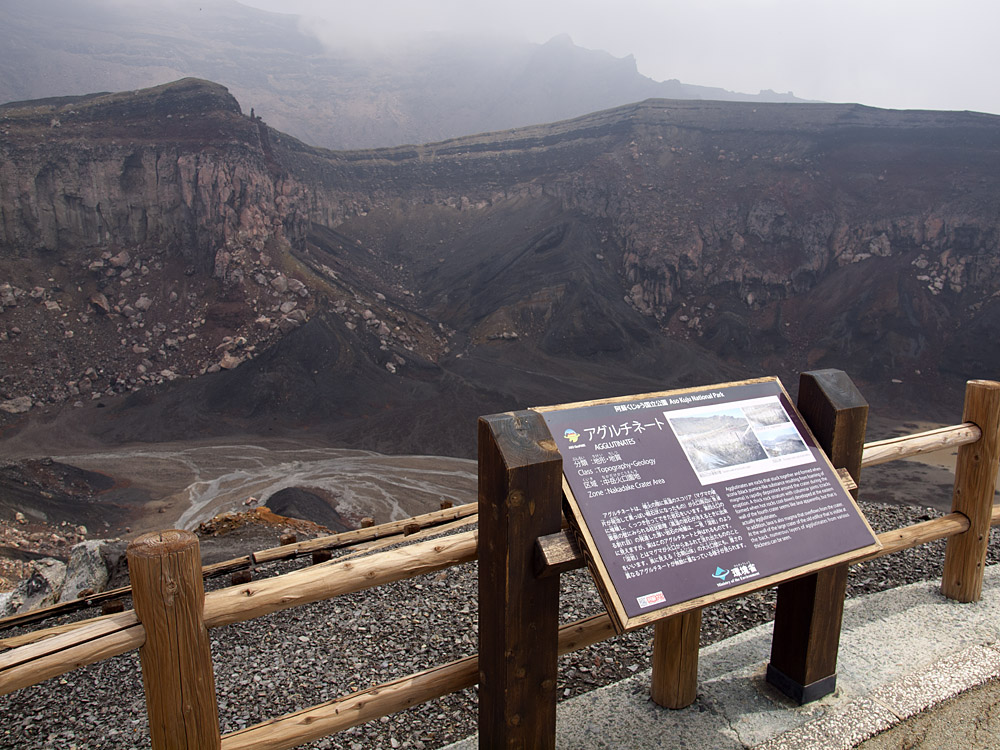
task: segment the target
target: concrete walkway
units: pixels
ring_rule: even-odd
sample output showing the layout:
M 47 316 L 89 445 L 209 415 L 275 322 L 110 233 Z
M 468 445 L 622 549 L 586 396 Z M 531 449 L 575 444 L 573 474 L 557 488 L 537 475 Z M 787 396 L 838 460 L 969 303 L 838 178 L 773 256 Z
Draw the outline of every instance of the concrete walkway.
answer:
M 558 704 L 557 748 L 605 748 L 688 748 L 784 750 L 847 750 L 865 742 L 863 748 L 931 747 L 1000 748 L 1000 716 L 994 716 L 1000 693 L 1000 565 L 986 570 L 982 601 L 972 604 L 958 604 L 939 595 L 937 583 L 922 583 L 850 600 L 846 604 L 838 667 L 838 687 L 834 694 L 800 708 L 772 689 L 763 678 L 770 650 L 771 624 L 763 625 L 701 650 L 698 699 L 691 707 L 677 711 L 662 709 L 648 699 L 650 671 Z M 478 746 L 476 737 L 452 745 L 449 750 L 471 750 Z

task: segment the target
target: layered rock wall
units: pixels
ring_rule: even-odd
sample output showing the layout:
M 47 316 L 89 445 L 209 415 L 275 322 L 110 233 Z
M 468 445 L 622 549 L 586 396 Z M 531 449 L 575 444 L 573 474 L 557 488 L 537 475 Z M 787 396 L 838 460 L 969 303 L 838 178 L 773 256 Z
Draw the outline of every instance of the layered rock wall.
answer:
M 432 363 L 481 342 L 510 341 L 559 357 L 614 351 L 630 335 L 640 358 L 665 342 L 688 341 L 735 367 L 791 371 L 857 360 L 872 379 L 934 369 L 948 346 L 964 375 L 980 377 L 1000 361 L 978 344 L 1000 316 L 1000 118 L 968 113 L 890 112 L 849 105 L 767 105 L 649 101 L 560 123 L 392 149 L 335 153 L 310 147 L 243 114 L 225 88 L 187 79 L 151 90 L 0 108 L 0 263 L 13 281 L 0 304 L 13 309 L 0 338 L 24 351 L 33 372 L 0 382 L 0 397 L 13 401 L 57 361 L 63 374 L 51 388 L 77 397 L 82 375 L 98 366 L 76 362 L 69 341 L 101 334 L 126 352 L 109 358 L 106 394 L 178 376 L 176 351 L 202 347 L 181 363 L 184 375 L 234 366 L 233 343 L 249 357 L 326 306 L 343 319 L 352 345 L 370 352 L 379 369 L 395 376 L 409 355 Z M 561 226 L 557 252 L 541 251 L 531 237 L 545 235 Z M 89 275 L 45 270 L 64 263 Z M 608 325 L 602 337 L 593 336 L 596 318 Z M 663 368 L 648 356 L 650 374 Z
M 965 113 L 887 112 L 850 105 L 757 105 L 651 101 L 561 123 L 422 146 L 340 154 L 279 146 L 282 160 L 291 162 L 310 185 L 309 209 L 311 220 L 330 226 L 399 201 L 412 204 L 432 203 L 468 211 L 516 198 L 554 197 L 581 214 L 607 222 L 620 248 L 621 284 L 637 309 L 662 319 L 687 298 L 725 291 L 752 309 L 808 291 L 838 268 L 876 258 L 904 258 L 931 293 L 991 293 L 1000 279 L 1000 121 L 994 117 Z
M 293 240 L 303 235 L 304 216 L 298 209 L 302 188 L 268 158 L 263 125 L 238 114 L 238 105 L 222 88 L 199 82 L 150 100 L 130 103 L 116 94 L 80 103 L 0 112 L 2 159 L 0 163 L 0 253 L 63 252 L 94 246 L 125 247 L 154 245 L 180 255 L 198 269 L 212 270 L 217 250 L 236 244 L 260 244 L 277 237 Z

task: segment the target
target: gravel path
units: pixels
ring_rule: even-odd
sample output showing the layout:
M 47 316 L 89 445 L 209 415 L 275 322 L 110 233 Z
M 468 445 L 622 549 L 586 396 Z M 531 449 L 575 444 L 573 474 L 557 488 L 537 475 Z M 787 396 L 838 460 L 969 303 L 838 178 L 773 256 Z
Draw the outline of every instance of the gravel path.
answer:
M 476 566 L 470 563 L 435 574 L 213 630 L 211 637 L 222 731 L 228 732 L 475 652 L 477 645 Z M 149 743 L 138 655 L 135 651 L 0 698 L 0 748 L 149 748 Z M 305 746 L 319 748 L 436 748 L 476 731 L 476 692 L 471 688 Z M 619 680 L 650 664 L 653 631 L 647 628 L 596 645 L 560 659 L 560 696 L 567 697 Z M 940 576 L 945 542 L 938 542 L 851 567 L 847 595 L 855 596 Z M 705 609 L 703 614 L 702 646 L 773 618 L 774 589 Z M 562 576 L 561 619 L 567 623 L 603 609 L 587 572 L 581 569 Z M 860 502 L 875 531 L 890 530 L 941 515 L 938 510 Z M 273 565 L 267 572 L 273 575 L 307 564 L 303 561 Z M 989 563 L 1000 561 L 1000 543 L 990 543 Z M 229 579 L 219 579 L 208 587 L 224 585 Z

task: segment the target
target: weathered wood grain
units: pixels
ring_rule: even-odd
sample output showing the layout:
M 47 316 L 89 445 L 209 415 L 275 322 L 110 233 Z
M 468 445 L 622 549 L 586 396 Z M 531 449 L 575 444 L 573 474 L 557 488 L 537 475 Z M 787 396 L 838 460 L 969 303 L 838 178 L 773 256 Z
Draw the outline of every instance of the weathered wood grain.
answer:
M 944 595 L 961 602 L 978 601 L 981 595 L 983 578 L 1000 454 L 1000 383 L 994 381 L 974 380 L 967 383 L 962 421 L 975 423 L 981 431 L 980 440 L 959 447 L 953 493 L 952 510 L 963 514 L 970 519 L 970 529 L 964 533 L 950 538 L 946 550 L 941 590 Z
M 136 615 L 142 624 L 147 638 L 139 651 L 152 747 L 156 750 L 209 750 L 220 746 L 220 735 L 212 659 L 208 634 L 203 619 L 204 595 L 199 544 L 196 536 L 189 531 L 170 530 L 140 535 L 128 545 L 127 554 Z

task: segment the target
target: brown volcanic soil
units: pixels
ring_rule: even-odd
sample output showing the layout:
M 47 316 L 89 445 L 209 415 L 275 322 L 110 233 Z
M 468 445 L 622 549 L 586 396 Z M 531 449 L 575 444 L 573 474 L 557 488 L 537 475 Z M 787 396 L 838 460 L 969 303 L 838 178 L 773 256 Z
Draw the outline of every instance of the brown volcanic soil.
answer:
M 9 519 L 17 512 L 22 512 L 31 520 L 55 525 L 65 520 L 112 536 L 122 533 L 125 526 L 130 524 L 135 514 L 140 513 L 150 498 L 146 491 L 131 488 L 126 481 L 117 481 L 111 477 L 46 458 L 25 460 L 0 467 L 0 518 Z M 113 529 L 106 522 L 114 523 Z

